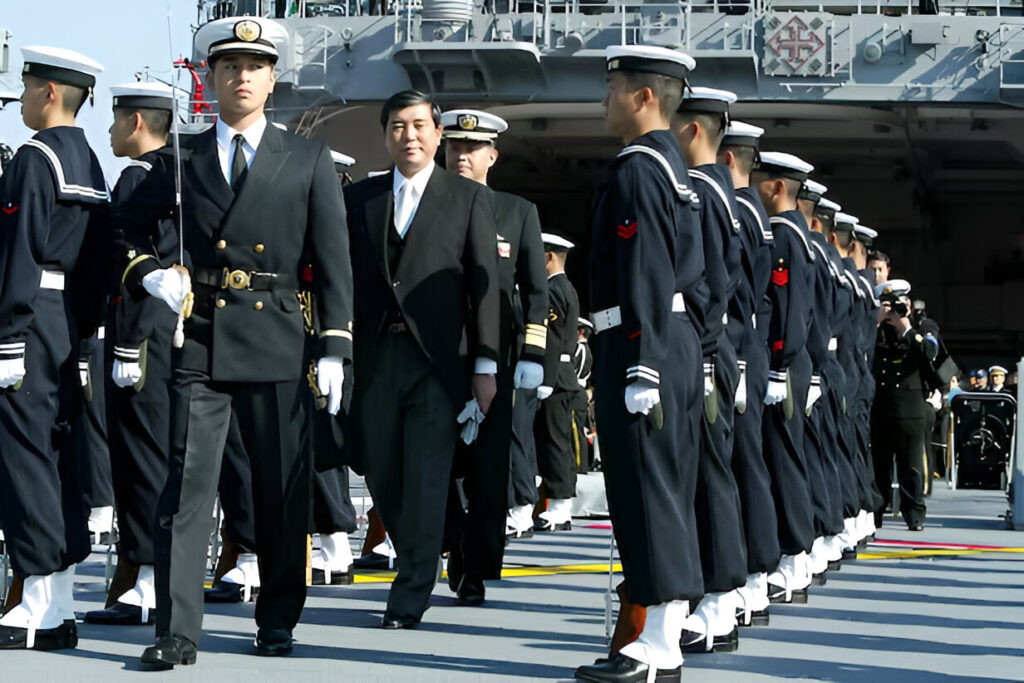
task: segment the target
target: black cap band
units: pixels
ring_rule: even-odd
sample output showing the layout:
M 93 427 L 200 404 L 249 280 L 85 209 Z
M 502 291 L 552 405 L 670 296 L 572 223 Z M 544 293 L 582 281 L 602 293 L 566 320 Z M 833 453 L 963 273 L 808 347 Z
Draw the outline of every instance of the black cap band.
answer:
M 658 60 L 645 57 L 629 56 L 613 57 L 607 61 L 607 68 L 608 72 L 619 71 L 625 71 L 639 73 L 651 73 L 671 77 L 684 82 L 690 70 L 681 63 L 669 60 Z
M 27 74 L 45 80 L 87 89 L 94 87 L 96 81 L 95 76 L 83 73 L 75 70 L 32 62 L 25 62 L 22 74 Z
M 163 97 L 154 97 L 126 95 L 113 97 L 113 109 L 148 109 L 173 111 L 174 107 L 173 101 Z

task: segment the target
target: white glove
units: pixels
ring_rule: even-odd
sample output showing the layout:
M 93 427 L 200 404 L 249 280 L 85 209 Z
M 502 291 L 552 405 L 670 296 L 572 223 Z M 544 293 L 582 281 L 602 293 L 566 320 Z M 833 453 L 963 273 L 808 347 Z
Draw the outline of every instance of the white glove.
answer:
M 640 413 L 647 415 L 654 406 L 660 403 L 660 390 L 656 388 L 647 387 L 635 384 L 629 384 L 625 389 L 625 402 L 626 408 L 629 413 Z
M 89 362 L 87 358 L 86 360 L 78 360 L 78 368 L 80 383 L 83 388 L 87 388 L 89 381 Z
M 713 379 L 714 371 L 714 362 L 710 363 L 704 363 L 704 396 L 707 397 L 714 391 L 714 383 Z
M 145 276 L 142 281 L 143 286 L 149 294 L 164 301 L 176 313 L 180 313 L 182 305 L 187 295 L 191 290 L 191 284 L 188 274 L 177 268 L 167 268 L 153 271 Z
M 521 360 L 517 362 L 514 374 L 514 387 L 517 389 L 523 389 L 530 390 L 538 388 L 543 381 L 544 373 L 544 369 L 542 365 L 532 361 Z
M 142 372 L 141 365 L 137 362 L 125 362 L 115 359 L 113 365 L 112 378 L 116 386 L 120 388 L 125 388 L 136 384 L 142 377 Z
M 472 443 L 478 435 L 479 427 L 485 416 L 475 398 L 469 400 L 463 410 L 457 418 L 457 422 L 464 425 L 461 434 L 461 438 L 467 445 Z
M 769 376 L 769 381 L 766 394 L 764 401 L 765 405 L 774 405 L 783 401 L 787 398 L 788 392 L 785 375 L 772 372 Z
M 0 388 L 8 388 L 13 386 L 23 379 L 26 373 L 24 361 L 24 357 L 15 358 L 0 360 Z
M 537 386 L 537 396 L 539 400 L 543 400 L 549 397 L 553 392 L 553 388 L 549 386 Z
M 337 415 L 341 407 L 344 377 L 344 367 L 342 357 L 325 357 L 318 360 L 316 369 L 318 390 L 327 400 L 327 409 L 330 415 Z
M 743 360 L 738 360 L 737 363 L 739 371 L 739 379 L 734 397 L 734 406 L 737 412 L 744 413 L 747 405 L 747 385 L 746 374 L 747 362 Z
M 822 396 L 821 383 L 821 378 L 817 375 L 812 375 L 806 403 L 805 413 L 810 416 L 814 403 Z

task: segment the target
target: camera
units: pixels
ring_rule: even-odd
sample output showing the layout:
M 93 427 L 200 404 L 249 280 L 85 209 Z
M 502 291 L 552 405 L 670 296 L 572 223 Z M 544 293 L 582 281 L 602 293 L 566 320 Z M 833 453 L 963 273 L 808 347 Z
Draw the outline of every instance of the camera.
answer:
M 889 303 L 892 311 L 900 317 L 907 317 L 909 314 L 909 307 L 906 302 L 901 299 L 900 295 L 893 293 L 887 293 L 881 295 L 880 299 L 882 303 Z

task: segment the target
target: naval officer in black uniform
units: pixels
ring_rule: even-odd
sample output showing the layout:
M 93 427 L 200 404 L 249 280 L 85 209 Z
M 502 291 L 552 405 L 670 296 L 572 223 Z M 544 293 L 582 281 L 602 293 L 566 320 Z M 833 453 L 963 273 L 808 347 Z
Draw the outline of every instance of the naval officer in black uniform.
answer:
M 494 191 L 492 198 L 495 214 L 500 302 L 500 340 L 496 395 L 473 443 L 459 443 L 446 520 L 449 557 L 447 570 L 449 585 L 457 593 L 460 604 L 479 605 L 485 598 L 484 580 L 500 579 L 505 544 L 506 494 L 509 485 L 513 400 L 514 390 L 537 390 L 544 378 L 543 360 L 547 337 L 547 275 L 538 214 L 535 204 L 512 194 Z M 496 139 L 509 126 L 502 118 L 482 111 L 460 109 L 444 112 L 441 116 L 447 169 L 487 186 L 488 172 L 498 158 Z M 464 509 L 455 482 L 460 476 L 467 504 Z M 525 327 L 523 344 L 516 345 L 516 329 Z
M 469 430 L 483 421 L 495 395 L 500 335 L 498 248 L 491 193 L 485 186 L 437 167 L 433 160 L 442 135 L 440 109 L 423 93 L 405 90 L 390 97 L 380 111 L 385 145 L 395 168 L 345 188 L 355 285 L 355 385 L 352 407 L 356 454 L 376 506 L 400 557 L 398 574 L 390 592 L 381 627 L 388 629 L 414 628 L 428 607 L 443 544 L 444 516 L 460 422 Z
M 24 47 L 22 119 L 36 134 L 20 148 L 0 180 L 0 486 L 0 517 L 3 521 L 6 546 L 16 577 L 23 580 L 22 600 L 0 619 L 0 649 L 57 649 L 77 646 L 72 590 L 74 565 L 89 556 L 86 521 L 88 514 L 77 475 L 81 467 L 67 438 L 67 425 L 81 408 L 82 388 L 77 371 L 78 339 L 90 336 L 101 321 L 105 293 L 101 269 L 105 263 L 107 190 L 99 162 L 74 119 L 90 94 L 102 65 L 82 55 L 62 48 Z
M 168 385 L 170 375 L 171 341 L 177 318 L 164 303 L 151 297 L 135 303 L 130 296 L 118 296 L 108 312 L 106 347 L 112 381 L 107 402 L 107 426 L 118 528 L 118 567 L 109 588 L 106 609 L 86 612 L 85 622 L 111 625 L 152 623 L 155 612 L 154 553 L 153 539 L 157 502 L 168 472 L 170 404 Z M 131 195 L 155 166 L 164 173 L 173 168 L 173 152 L 166 144 L 174 110 L 173 90 L 161 83 L 134 83 L 111 88 L 114 124 L 110 127 L 111 146 L 115 156 L 131 158 L 112 191 L 111 228 L 118 243 L 124 241 L 120 212 L 130 205 Z M 149 237 L 155 253 L 176 256 L 177 234 L 172 221 L 155 221 L 150 227 Z M 127 244 L 120 270 L 137 255 Z
M 808 476 L 803 449 L 804 408 L 811 377 L 811 364 L 806 349 L 812 304 L 813 263 L 815 255 L 808 242 L 806 221 L 797 209 L 797 195 L 813 166 L 793 155 L 775 152 L 761 152 L 758 164 L 751 177 L 752 184 L 756 186 L 769 216 L 773 237 L 771 284 L 769 288 L 772 310 L 769 326 L 770 366 L 764 425 L 764 453 L 772 479 L 782 557 L 778 568 L 768 576 L 770 598 L 774 601 L 806 601 L 806 588 L 812 579 L 806 565 L 806 555 L 813 545 L 814 535 Z
M 742 328 L 737 348 L 739 379 L 735 396 L 734 443 L 732 462 L 740 497 L 747 555 L 747 575 L 745 583 L 738 591 L 742 603 L 736 612 L 740 625 L 767 625 L 769 618 L 767 574 L 777 567 L 780 557 L 777 520 L 771 490 L 771 480 L 762 452 L 762 421 L 768 381 L 769 356 L 767 343 L 771 305 L 768 295 L 774 239 L 768 218 L 756 188 L 750 187 L 750 174 L 757 160 L 763 128 L 732 120 L 726 130 L 718 151 L 718 161 L 728 167 L 734 187 L 741 229 L 740 234 L 742 276 L 736 292 L 729 304 L 729 332 L 735 336 L 737 326 Z
M 205 557 L 221 458 L 231 417 L 236 418 L 251 467 L 261 591 L 256 606 L 256 653 L 278 657 L 292 652 L 292 633 L 305 599 L 305 551 L 310 499 L 311 453 L 300 449 L 301 433 L 307 422 L 303 318 L 297 293 L 305 253 L 314 255 L 314 283 L 321 329 L 317 381 L 332 413 L 340 410 L 345 364 L 351 353 L 352 288 L 342 196 L 328 147 L 270 126 L 262 109 L 274 86 L 277 46 L 288 34 L 270 19 L 221 19 L 204 25 L 196 35 L 197 50 L 206 55 L 219 106 L 217 126 L 195 137 L 183 169 L 183 240 L 189 271 L 166 268 L 144 254 L 132 262 L 124 278 L 128 291 L 155 295 L 179 312 L 191 285 L 195 306 L 184 326 L 184 345 L 173 355 L 171 466 L 158 510 L 157 549 L 157 642 L 142 654 L 143 663 L 166 666 L 194 663 L 201 630 Z M 149 174 L 161 188 L 173 189 L 173 182 Z
M 871 411 L 871 441 L 876 485 L 887 493 L 894 459 L 900 494 L 900 511 L 910 531 L 922 531 L 925 521 L 924 476 L 922 455 L 924 451 L 924 412 L 928 407 L 924 401 L 926 390 L 923 374 L 939 352 L 937 343 L 914 328 L 910 321 L 910 284 L 904 280 L 890 280 L 877 285 L 874 295 L 881 301 L 874 361 L 874 374 L 877 384 Z M 882 507 L 875 509 L 875 526 L 881 526 Z
M 592 221 L 590 264 L 590 306 L 595 327 L 594 368 L 595 399 L 609 509 L 625 577 L 623 610 L 628 604 L 647 609 L 643 630 L 613 644 L 612 657 L 575 670 L 578 679 L 594 681 L 640 681 L 662 676 L 678 678 L 682 657 L 678 644 L 690 601 L 704 594 L 694 513 L 700 409 L 703 392 L 702 354 L 698 326 L 703 324 L 708 295 L 695 195 L 669 121 L 681 100 L 683 83 L 696 61 L 679 51 L 643 46 L 619 46 L 607 48 L 608 90 L 604 100 L 606 128 L 625 145 L 613 162 L 611 182 L 599 198 Z

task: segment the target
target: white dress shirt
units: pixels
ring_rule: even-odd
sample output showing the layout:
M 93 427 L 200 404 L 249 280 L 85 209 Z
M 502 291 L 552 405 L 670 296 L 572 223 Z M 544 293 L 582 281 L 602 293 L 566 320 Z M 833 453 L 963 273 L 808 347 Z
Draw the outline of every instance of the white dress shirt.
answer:
M 246 158 L 247 167 L 251 167 L 254 156 L 266 129 L 267 121 L 265 116 L 262 116 L 245 131 L 239 131 L 230 127 L 219 118 L 216 123 L 216 134 L 218 157 L 223 176 L 230 186 L 231 180 L 231 168 L 234 151 L 234 136 L 240 133 L 244 138 L 242 147 Z
M 406 178 L 396 167 L 393 178 L 394 224 L 399 236 L 404 238 L 406 232 L 411 224 L 430 177 L 435 167 L 435 161 L 430 161 L 428 165 L 411 178 Z

